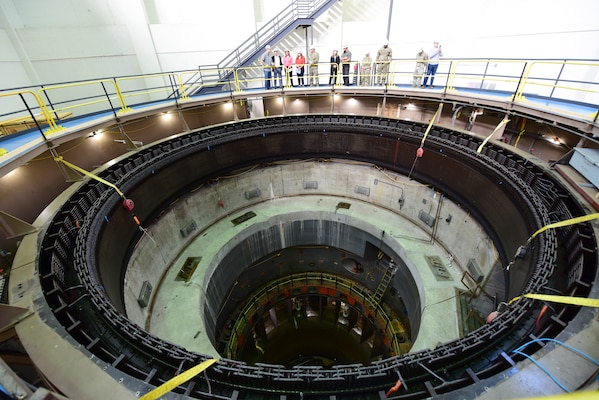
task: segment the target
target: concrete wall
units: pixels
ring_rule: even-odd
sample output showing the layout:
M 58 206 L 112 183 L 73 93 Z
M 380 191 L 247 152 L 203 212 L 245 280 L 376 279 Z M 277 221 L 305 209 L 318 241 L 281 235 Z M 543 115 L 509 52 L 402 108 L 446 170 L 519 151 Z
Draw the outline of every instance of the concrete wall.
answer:
M 431 272 L 423 269 L 422 247 L 433 242 L 432 238 L 446 250 L 443 261 L 454 278 L 453 286 L 464 288 L 458 281 L 472 258 L 486 276 L 497 259 L 488 236 L 467 211 L 430 188 L 400 176 L 376 169 L 368 165 L 352 163 L 350 169 L 346 163 L 312 161 L 314 162 L 287 163 L 219 179 L 214 185 L 201 188 L 176 202 L 157 219 L 149 229 L 149 234 L 142 237 L 132 255 L 127 271 L 125 287 L 125 305 L 128 317 L 141 326 L 146 326 L 151 309 L 138 306 L 137 298 L 143 282 L 147 280 L 158 290 L 168 268 L 181 268 L 181 255 L 192 241 L 202 239 L 207 233 L 211 238 L 209 247 L 202 248 L 202 259 L 193 280 L 205 288 L 209 281 L 222 283 L 215 289 L 224 298 L 236 275 L 230 274 L 212 281 L 217 267 L 233 249 L 254 231 L 251 226 L 255 223 L 263 227 L 281 223 L 279 219 L 262 221 L 260 217 L 250 221 L 235 232 L 214 230 L 214 225 L 219 221 L 228 221 L 261 203 L 268 207 L 277 207 L 276 199 L 306 195 L 339 198 L 335 201 L 367 202 L 382 212 L 389 212 L 396 217 L 395 228 L 377 226 L 371 214 L 353 215 L 349 222 L 375 237 L 380 235 L 379 229 L 386 229 L 384 245 L 403 259 L 411 270 L 420 296 L 418 307 L 425 307 L 427 296 L 420 274 L 429 276 Z M 178 231 L 192 220 L 196 222 L 195 236 L 183 237 Z M 436 220 L 432 227 L 423 222 L 418 216 L 424 211 Z M 261 192 L 261 198 L 247 199 L 244 192 L 257 189 Z M 318 181 L 318 189 L 304 190 L 304 181 Z M 356 192 L 356 186 L 369 188 L 369 197 Z M 246 256 L 242 262 L 251 263 L 250 258 Z M 446 222 L 448 214 L 452 215 L 451 222 Z M 218 205 L 223 198 L 224 209 Z M 323 220 L 331 217 L 322 213 Z M 421 258 L 411 260 L 417 253 Z M 267 254 L 254 254 L 259 258 Z M 288 213 L 293 210 L 284 210 L 280 213 Z

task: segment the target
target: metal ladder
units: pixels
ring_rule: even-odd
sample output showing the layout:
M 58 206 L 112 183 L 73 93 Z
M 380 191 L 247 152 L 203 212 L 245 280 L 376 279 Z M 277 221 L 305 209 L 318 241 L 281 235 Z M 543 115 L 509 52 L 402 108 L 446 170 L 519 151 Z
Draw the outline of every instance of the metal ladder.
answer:
M 397 271 L 397 265 L 392 261 L 394 260 L 390 260 L 387 262 L 387 266 L 374 294 L 373 298 L 376 304 L 380 304 L 387 289 L 394 276 Z

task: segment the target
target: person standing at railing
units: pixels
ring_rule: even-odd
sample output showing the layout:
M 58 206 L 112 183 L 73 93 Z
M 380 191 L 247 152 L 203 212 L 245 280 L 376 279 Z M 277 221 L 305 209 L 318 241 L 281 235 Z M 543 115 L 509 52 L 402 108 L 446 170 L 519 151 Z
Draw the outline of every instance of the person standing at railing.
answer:
M 269 90 L 271 86 L 272 70 L 272 62 L 271 47 L 267 45 L 263 54 L 260 60 L 263 67 L 265 83 L 265 89 Z
M 282 77 L 283 61 L 281 56 L 279 55 L 278 50 L 275 49 L 273 52 L 272 61 L 273 74 L 272 83 L 274 88 L 278 88 L 282 87 Z
M 422 87 L 422 80 L 425 73 L 426 73 L 428 60 L 429 58 L 427 53 L 421 48 L 419 52 L 416 55 L 416 64 L 413 76 L 412 88 Z
M 337 75 L 339 71 L 339 67 L 341 60 L 337 50 L 333 50 L 332 54 L 330 58 L 330 70 L 329 85 L 335 85 L 337 80 Z
M 343 80 L 345 86 L 349 86 L 349 74 L 350 66 L 352 55 L 351 51 L 348 50 L 348 46 L 344 45 L 343 47 L 343 51 L 341 55 L 342 68 Z
M 438 41 L 434 41 L 433 46 L 428 53 L 429 58 L 426 75 L 424 79 L 423 86 L 426 87 L 428 79 L 430 78 L 430 84 L 429 88 L 433 88 L 433 83 L 434 79 L 439 63 L 440 58 L 443 57 L 441 46 Z
M 377 85 L 385 85 L 387 82 L 387 75 L 388 77 L 390 63 L 392 59 L 392 50 L 388 44 L 388 40 L 386 40 L 383 46 L 378 51 L 376 60 L 377 66 L 377 72 L 376 70 L 377 77 L 376 81 Z
M 362 60 L 360 64 L 360 86 L 369 86 L 371 81 L 372 59 L 370 56 L 370 53 L 366 53 L 365 57 Z
M 302 53 L 303 52 L 298 52 L 297 56 L 295 60 L 296 72 L 298 84 L 299 87 L 305 86 L 304 80 L 305 66 L 306 60 Z
M 310 50 L 308 57 L 309 69 L 308 74 L 309 72 L 308 80 L 310 86 L 319 86 L 318 68 L 319 58 L 319 54 L 313 46 Z
M 293 83 L 292 79 L 293 71 L 293 58 L 290 54 L 290 50 L 285 50 L 285 53 L 283 58 L 283 62 L 285 74 L 285 87 L 290 87 L 294 86 Z

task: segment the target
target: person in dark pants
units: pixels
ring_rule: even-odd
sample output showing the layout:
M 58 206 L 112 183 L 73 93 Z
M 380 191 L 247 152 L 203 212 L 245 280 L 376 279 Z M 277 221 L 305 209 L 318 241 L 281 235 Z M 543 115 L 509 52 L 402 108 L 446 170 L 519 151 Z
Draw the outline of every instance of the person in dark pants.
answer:
M 429 88 L 433 88 L 433 83 L 436 72 L 439 64 L 439 60 L 443 55 L 442 51 L 441 46 L 438 41 L 434 41 L 433 47 L 428 53 L 429 58 L 427 68 L 427 72 L 422 85 L 426 88 L 428 79 L 430 78 L 430 84 Z
M 330 72 L 329 85 L 334 85 L 336 82 L 337 76 L 339 69 L 339 67 L 341 60 L 337 50 L 333 50 L 333 52 L 330 58 Z
M 342 69 L 343 81 L 345 86 L 349 86 L 350 85 L 349 80 L 349 73 L 352 54 L 348 49 L 348 45 L 344 45 L 343 50 L 343 51 L 340 58 L 342 63 Z
M 274 88 L 280 88 L 283 86 L 282 81 L 282 77 L 283 61 L 281 55 L 280 56 L 277 49 L 273 51 L 272 61 L 273 73 L 272 80 L 272 84 Z
M 265 89 L 270 89 L 271 85 L 272 69 L 272 62 L 271 47 L 266 45 L 265 51 L 261 57 L 260 61 L 263 67 L 265 83 Z
M 305 86 L 304 80 L 305 68 L 306 60 L 304 56 L 303 57 L 302 52 L 298 52 L 297 56 L 295 60 L 296 72 L 298 82 L 298 86 L 303 87 L 301 86 Z

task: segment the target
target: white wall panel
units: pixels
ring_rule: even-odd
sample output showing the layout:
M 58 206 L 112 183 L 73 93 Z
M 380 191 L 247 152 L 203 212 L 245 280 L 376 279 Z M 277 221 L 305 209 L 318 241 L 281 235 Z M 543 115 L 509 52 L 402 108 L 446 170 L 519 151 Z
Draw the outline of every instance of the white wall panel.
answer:
M 127 75 L 132 71 L 139 71 L 138 58 L 134 55 L 116 57 L 110 56 L 104 56 L 91 58 L 53 60 L 46 60 L 42 62 L 34 62 L 33 64 L 40 75 L 40 79 L 46 84 L 79 80 L 108 78 L 118 76 Z
M 73 28 L 62 28 L 58 27 L 52 28 L 21 29 L 17 32 L 29 57 L 33 61 L 64 59 L 92 58 L 105 56 L 128 55 L 135 53 L 129 37 L 126 26 L 116 26 L 83 27 Z
M 229 54 L 229 51 L 198 51 L 194 52 L 187 52 L 165 53 L 158 54 L 162 68 L 166 71 L 171 71 L 190 70 L 197 69 L 199 65 L 214 65 L 220 61 Z
M 2 53 L 1 58 L 2 62 L 19 62 L 20 60 L 18 53 L 14 47 L 10 39 L 7 34 L 6 30 L 0 28 L 0 48 Z

